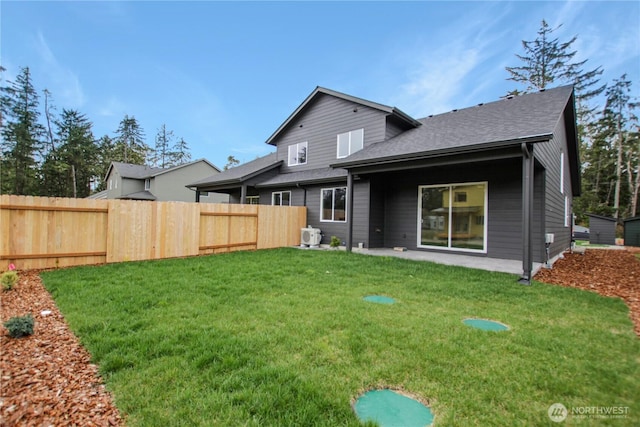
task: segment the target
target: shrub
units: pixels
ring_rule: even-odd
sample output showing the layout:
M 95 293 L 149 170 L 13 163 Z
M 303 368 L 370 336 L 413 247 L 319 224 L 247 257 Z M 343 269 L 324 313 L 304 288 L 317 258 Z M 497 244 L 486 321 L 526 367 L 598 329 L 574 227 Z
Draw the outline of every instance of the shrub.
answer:
M 336 248 L 339 247 L 340 243 L 341 243 L 339 238 L 336 236 L 331 236 L 330 245 L 330 247 Z
M 7 329 L 9 331 L 9 335 L 14 338 L 18 338 L 30 335 L 32 335 L 34 331 L 34 324 L 35 322 L 33 317 L 30 313 L 25 316 L 21 316 L 13 317 L 4 323 L 4 325 Z
M 18 278 L 18 276 L 17 272 L 13 271 L 8 271 L 4 273 L 3 273 L 0 279 L 0 282 L 2 285 L 3 290 L 10 290 L 14 287 L 17 282 Z

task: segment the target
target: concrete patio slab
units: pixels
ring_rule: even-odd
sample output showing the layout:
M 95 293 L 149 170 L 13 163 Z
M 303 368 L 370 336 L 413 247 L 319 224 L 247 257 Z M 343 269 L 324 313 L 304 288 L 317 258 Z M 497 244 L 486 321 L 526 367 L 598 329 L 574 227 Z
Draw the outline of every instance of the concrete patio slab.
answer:
M 442 264 L 466 267 L 492 271 L 509 273 L 519 275 L 523 273 L 522 261 L 516 260 L 509 260 L 465 255 L 449 253 L 406 250 L 408 251 L 397 251 L 390 248 L 386 248 L 364 249 L 354 248 L 353 252 L 367 255 L 396 257 L 420 261 L 429 261 Z M 534 263 L 533 268 L 534 275 L 542 266 L 542 263 Z

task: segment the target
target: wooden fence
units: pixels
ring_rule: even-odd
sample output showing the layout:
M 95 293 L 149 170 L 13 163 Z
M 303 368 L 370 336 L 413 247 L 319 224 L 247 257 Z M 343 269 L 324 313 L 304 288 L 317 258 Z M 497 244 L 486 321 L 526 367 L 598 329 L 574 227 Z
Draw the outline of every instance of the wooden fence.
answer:
M 99 200 L 0 195 L 0 271 L 6 270 L 8 264 L 13 263 L 20 269 L 35 269 L 191 256 L 239 250 L 249 250 L 300 245 L 300 228 L 306 225 L 306 208 L 274 206 L 116 200 Z

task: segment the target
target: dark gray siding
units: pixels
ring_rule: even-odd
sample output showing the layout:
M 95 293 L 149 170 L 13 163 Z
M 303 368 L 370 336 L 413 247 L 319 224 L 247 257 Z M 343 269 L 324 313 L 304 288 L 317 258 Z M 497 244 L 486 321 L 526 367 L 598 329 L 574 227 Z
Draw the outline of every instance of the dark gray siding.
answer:
M 624 225 L 624 244 L 627 246 L 631 246 L 640 247 L 640 216 L 625 220 Z
M 385 113 L 378 110 L 350 102 L 325 94 L 319 94 L 307 107 L 288 127 L 275 142 L 277 146 L 277 160 L 285 160 L 280 173 L 293 172 L 326 167 L 337 160 L 337 134 L 364 128 L 364 146 L 381 141 L 385 138 L 386 126 Z M 288 167 L 288 146 L 299 143 L 308 142 L 307 164 L 298 166 Z M 353 111 L 357 105 L 357 111 Z
M 353 223 L 353 246 L 357 247 L 359 243 L 362 243 L 364 247 L 369 247 L 370 245 L 369 241 L 370 229 L 369 219 L 371 214 L 370 193 L 370 181 L 361 179 L 354 182 L 354 195 L 353 202 L 354 208 Z
M 385 189 L 384 180 L 376 176 L 372 178 L 370 186 L 374 190 L 370 192 L 369 214 L 369 235 L 368 242 L 366 242 L 366 247 L 375 248 L 384 247 L 384 235 L 383 231 L 385 227 Z M 356 207 L 355 215 L 360 216 L 358 205 Z
M 571 243 L 572 203 L 573 196 L 571 183 L 568 157 L 567 136 L 564 120 L 560 120 L 555 129 L 553 139 L 546 142 L 535 144 L 534 150 L 535 159 L 545 168 L 545 197 L 544 202 L 545 228 L 541 233 L 554 233 L 554 242 L 550 248 L 550 257 L 554 257 L 570 247 Z M 564 159 L 563 169 L 564 173 L 563 185 L 561 187 L 561 167 L 560 160 Z M 567 205 L 567 217 L 565 220 L 565 198 Z
M 329 244 L 332 235 L 336 236 L 342 241 L 346 241 L 347 235 L 347 222 L 320 222 L 320 209 L 321 191 L 323 188 L 346 187 L 346 181 L 342 182 L 308 185 L 310 186 L 259 189 L 260 200 L 260 204 L 270 205 L 272 201 L 272 193 L 276 191 L 291 191 L 291 197 L 292 205 L 297 206 L 307 206 L 307 218 L 306 225 L 321 229 L 323 235 L 322 244 Z M 354 242 L 364 241 L 361 235 L 367 232 L 368 228 L 367 224 L 361 220 L 354 220 L 354 238 Z M 365 193 L 368 191 L 368 182 L 360 183 L 355 184 L 354 192 L 355 200 L 360 200 L 368 198 Z
M 409 129 L 406 123 L 402 122 L 393 116 L 387 116 L 386 125 L 386 130 L 385 139 L 390 139 Z
M 386 247 L 403 246 L 413 250 L 425 250 L 417 248 L 418 188 L 421 185 L 444 184 L 487 181 L 488 185 L 487 246 L 487 254 L 477 254 L 481 256 L 510 259 L 521 259 L 522 255 L 522 162 L 518 158 L 498 161 L 447 167 L 441 167 L 389 173 L 372 178 L 372 194 L 369 205 L 378 209 L 371 209 L 370 247 Z M 543 194 L 544 184 L 544 175 L 540 169 L 534 182 L 534 233 L 543 227 L 535 225 L 542 217 L 544 202 Z M 534 249 L 534 260 L 541 263 L 544 259 L 544 243 L 539 231 L 533 241 Z M 381 233 L 376 233 L 376 223 L 384 222 Z M 380 213 L 382 204 L 384 207 L 383 219 Z M 384 194 L 384 202 L 380 202 L 380 194 Z M 360 215 L 356 209 L 354 216 Z M 475 253 L 465 252 L 471 256 Z

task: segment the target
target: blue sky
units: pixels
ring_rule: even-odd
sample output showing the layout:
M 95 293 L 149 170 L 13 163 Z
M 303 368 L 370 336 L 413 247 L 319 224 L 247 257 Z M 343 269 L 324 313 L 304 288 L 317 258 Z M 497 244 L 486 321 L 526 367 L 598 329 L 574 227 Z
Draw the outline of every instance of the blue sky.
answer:
M 80 110 L 93 122 L 95 138 L 114 133 L 125 114 L 136 117 L 146 133 L 148 145 L 153 145 L 157 129 L 164 124 L 189 143 L 193 159 L 205 157 L 221 168 L 230 154 L 244 163 L 273 150 L 265 141 L 317 85 L 396 107 L 418 118 L 497 99 L 518 85 L 507 80 L 506 66 L 520 65 L 514 54 L 521 53 L 521 40 L 533 40 L 543 18 L 553 26 L 564 24 L 555 34 L 564 42 L 576 34 L 577 60 L 588 59 L 586 68 L 604 67 L 603 82 L 609 82 L 625 73 L 633 80 L 634 96 L 640 93 L 640 2 L 591 1 L 517 2 L 197 2 L 166 1 L 160 2 L 38 2 L 2 0 L 0 4 L 1 23 L 0 64 L 7 69 L 2 79 L 12 81 L 21 66 L 30 66 L 37 90 L 49 89 L 59 112 L 64 108 Z

